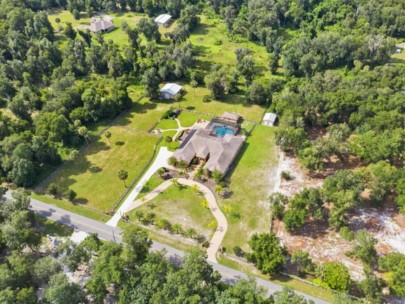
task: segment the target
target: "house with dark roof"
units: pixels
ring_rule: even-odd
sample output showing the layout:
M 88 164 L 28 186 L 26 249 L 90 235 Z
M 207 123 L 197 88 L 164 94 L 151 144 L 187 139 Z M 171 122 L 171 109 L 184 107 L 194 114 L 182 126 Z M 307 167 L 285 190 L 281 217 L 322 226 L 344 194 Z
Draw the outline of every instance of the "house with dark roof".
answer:
M 97 17 L 92 17 L 90 26 L 87 28 L 89 29 L 91 33 L 99 33 L 99 32 L 103 33 L 108 32 L 114 29 L 115 27 L 111 18 L 107 16 L 104 16 L 99 18 Z
M 240 151 L 247 137 L 225 132 L 219 132 L 210 128 L 199 128 L 197 129 L 193 129 L 174 153 L 174 157 L 179 161 L 183 161 L 189 165 L 196 158 L 201 161 L 205 162 L 204 168 L 212 172 L 214 171 L 218 171 L 225 175 L 231 167 L 236 157 Z M 226 121 L 223 121 L 223 128 L 226 128 Z

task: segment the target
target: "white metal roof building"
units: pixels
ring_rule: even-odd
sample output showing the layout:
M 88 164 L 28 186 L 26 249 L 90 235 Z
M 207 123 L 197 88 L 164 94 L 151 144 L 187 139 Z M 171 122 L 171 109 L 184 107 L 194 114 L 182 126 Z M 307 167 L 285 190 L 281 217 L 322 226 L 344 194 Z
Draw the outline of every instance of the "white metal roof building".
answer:
M 275 126 L 274 125 L 277 119 L 277 115 L 273 113 L 267 113 L 264 115 L 263 122 L 262 120 L 263 125 L 271 126 Z
M 179 85 L 175 83 L 167 83 L 160 91 L 160 95 L 165 99 L 174 99 L 177 94 L 181 93 L 182 89 L 183 88 Z
M 168 14 L 162 14 L 157 17 L 156 17 L 154 21 L 158 24 L 158 25 L 163 26 L 168 24 L 172 18 L 172 16 Z

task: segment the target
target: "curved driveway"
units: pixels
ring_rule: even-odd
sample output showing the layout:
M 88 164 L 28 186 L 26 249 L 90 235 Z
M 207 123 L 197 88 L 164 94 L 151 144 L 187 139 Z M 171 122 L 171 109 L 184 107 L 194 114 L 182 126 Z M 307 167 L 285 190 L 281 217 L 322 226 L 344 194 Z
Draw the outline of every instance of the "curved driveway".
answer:
M 209 209 L 215 217 L 218 224 L 215 233 L 211 239 L 209 247 L 207 249 L 207 259 L 217 264 L 216 254 L 221 245 L 223 239 L 227 231 L 228 225 L 226 218 L 222 212 L 218 207 L 216 199 L 214 195 L 210 189 L 204 185 L 200 183 L 195 181 L 182 178 L 178 178 L 177 182 L 183 185 L 190 186 L 197 186 L 197 187 L 205 197 L 208 204 Z M 173 178 L 164 182 L 148 194 L 141 199 L 135 201 L 131 204 L 126 207 L 126 213 L 153 199 L 173 184 Z

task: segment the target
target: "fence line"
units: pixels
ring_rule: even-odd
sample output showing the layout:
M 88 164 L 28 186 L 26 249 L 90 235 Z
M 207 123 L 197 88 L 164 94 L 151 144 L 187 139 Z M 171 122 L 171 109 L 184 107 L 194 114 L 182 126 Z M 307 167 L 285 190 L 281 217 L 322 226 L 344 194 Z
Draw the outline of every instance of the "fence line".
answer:
M 148 162 L 142 169 L 127 188 L 121 195 L 114 204 L 111 210 L 110 209 L 110 213 L 113 213 L 124 198 L 135 185 L 141 178 L 145 173 L 154 160 L 156 155 L 158 145 L 163 139 L 164 138 L 160 137 L 159 138 L 155 144 L 154 147 L 153 153 Z

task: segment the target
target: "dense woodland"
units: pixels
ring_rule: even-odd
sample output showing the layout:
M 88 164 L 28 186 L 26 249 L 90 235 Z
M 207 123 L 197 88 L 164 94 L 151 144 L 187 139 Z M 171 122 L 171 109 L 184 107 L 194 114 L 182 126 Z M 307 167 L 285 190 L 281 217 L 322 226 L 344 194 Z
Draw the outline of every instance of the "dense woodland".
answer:
M 306 300 L 287 289 L 277 293 L 271 298 L 267 298 L 266 292 L 258 287 L 253 279 L 242 280 L 232 287 L 226 287 L 220 282 L 221 276 L 213 271 L 201 252 L 197 250 L 186 257 L 182 267 L 175 266 L 165 258 L 162 253 L 149 253 L 151 242 L 146 233 L 138 228 L 132 227 L 124 233 L 124 244 L 100 241 L 95 235 L 91 235 L 78 245 L 68 240 L 58 243 L 57 247 L 50 251 L 43 247 L 52 248 L 49 242 L 45 245 L 42 238 L 45 226 L 28 208 L 30 200 L 24 190 L 20 189 L 13 193 L 13 201 L 3 199 L 0 208 L 0 248 L 2 252 L 0 271 L 0 303 L 5 304 L 49 304 L 103 303 L 107 296 L 116 298 L 121 303 L 261 303 L 284 303 L 291 302 L 299 304 L 307 304 Z M 77 284 L 70 282 L 62 269 L 74 271 L 81 266 L 90 264 L 90 279 L 86 284 L 85 290 Z M 0 194 L 5 194 L 3 187 Z M 36 293 L 40 287 L 42 292 Z
M 22 186 L 33 186 L 47 169 L 74 155 L 76 150 L 91 137 L 93 127 L 115 117 L 133 104 L 126 89 L 130 83 L 143 84 L 146 96 L 154 100 L 158 95 L 159 83 L 168 80 L 184 80 L 193 86 L 204 85 L 213 93 L 206 97 L 222 100 L 226 95 L 245 90 L 247 102 L 268 106 L 280 116 L 277 140 L 281 149 L 298 157 L 301 163 L 311 174 L 325 176 L 332 163 L 339 164 L 342 169 L 327 177 L 322 188 L 306 189 L 293 198 L 286 198 L 279 194 L 272 195 L 273 214 L 281 219 L 289 230 L 296 233 L 309 222 L 324 221 L 342 234 L 350 234 L 348 227 L 351 211 L 360 206 L 382 207 L 389 202 L 396 203 L 401 212 L 405 213 L 405 172 L 403 168 L 405 139 L 405 71 L 403 66 L 389 62 L 396 40 L 405 37 L 405 2 L 401 0 L 209 0 L 67 0 L 19 0 L 15 1 L 1 0 L 0 5 L 0 86 L 0 174 L 3 180 Z M 201 14 L 220 16 L 226 24 L 230 39 L 244 37 L 266 47 L 271 76 L 258 78 L 257 64 L 251 50 L 242 47 L 235 51 L 236 67 L 212 66 L 210 71 L 196 70 L 193 46 L 187 39 L 199 22 Z M 121 48 L 101 36 L 67 26 L 61 29 L 65 42 L 60 44 L 47 17 L 47 11 L 54 8 L 67 9 L 78 19 L 83 11 L 91 15 L 100 10 L 113 11 L 130 10 L 146 14 L 136 27 L 124 25 L 130 44 Z M 369 244 L 375 241 L 368 235 L 362 235 L 357 241 L 364 250 L 355 252 L 368 268 L 390 273 L 393 278 L 388 281 L 393 292 L 403 297 L 405 290 L 403 256 L 396 255 L 378 259 Z M 266 266 L 266 255 L 279 256 L 284 250 L 269 244 L 275 243 L 272 235 L 252 237 L 251 246 L 254 251 L 248 258 L 261 270 L 271 273 L 285 262 L 284 257 Z M 93 276 L 89 289 L 104 287 L 111 283 L 117 284 L 125 299 L 140 298 L 137 294 L 148 290 L 140 288 L 153 273 L 145 273 L 145 282 L 124 281 L 124 273 L 117 273 L 117 278 Z M 178 19 L 178 27 L 164 36 L 171 42 L 164 45 L 157 26 L 150 17 L 166 11 Z M 162 278 L 187 276 L 187 270 L 177 272 L 156 254 L 141 258 L 146 268 L 153 268 L 156 262 L 165 274 Z M 197 294 L 214 298 L 219 287 L 216 277 L 201 268 L 210 291 Z M 369 285 L 380 283 L 369 269 L 367 283 L 356 292 L 380 302 Z M 100 257 L 118 256 L 123 248 L 113 245 L 105 245 Z M 318 279 L 323 283 L 336 266 L 318 271 Z M 328 287 L 347 291 L 349 282 L 329 283 Z M 167 294 L 158 293 L 162 300 L 178 287 L 167 286 Z M 127 265 L 128 260 L 116 258 L 117 265 Z M 244 294 L 241 290 L 228 291 L 223 294 Z M 244 300 L 224 301 L 220 303 L 240 303 Z M 140 271 L 149 271 L 136 264 Z M 333 207 L 326 213 L 325 205 Z

